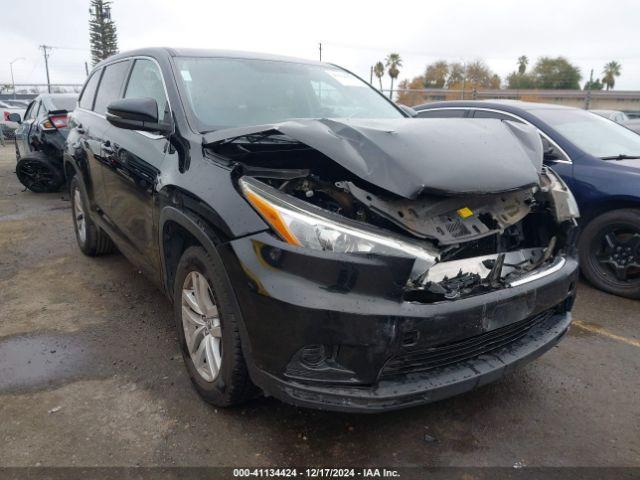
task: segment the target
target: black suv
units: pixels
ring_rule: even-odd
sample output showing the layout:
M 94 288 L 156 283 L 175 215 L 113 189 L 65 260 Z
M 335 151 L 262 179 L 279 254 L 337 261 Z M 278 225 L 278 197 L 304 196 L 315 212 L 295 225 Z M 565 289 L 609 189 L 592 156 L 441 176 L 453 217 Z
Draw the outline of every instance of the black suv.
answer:
M 575 235 L 577 208 L 569 189 L 555 173 L 542 165 L 542 143 L 532 126 L 498 120 L 412 119 L 368 84 L 340 67 L 316 62 L 237 52 L 161 49 L 145 49 L 117 55 L 97 65 L 84 86 L 77 109 L 71 114 L 64 166 L 69 181 L 77 242 L 84 253 L 93 257 L 117 248 L 161 287 L 172 302 L 186 366 L 198 392 L 210 403 L 225 407 L 249 398 L 259 390 L 294 404 L 345 411 L 379 411 L 430 402 L 486 384 L 555 345 L 569 327 L 576 283 Z

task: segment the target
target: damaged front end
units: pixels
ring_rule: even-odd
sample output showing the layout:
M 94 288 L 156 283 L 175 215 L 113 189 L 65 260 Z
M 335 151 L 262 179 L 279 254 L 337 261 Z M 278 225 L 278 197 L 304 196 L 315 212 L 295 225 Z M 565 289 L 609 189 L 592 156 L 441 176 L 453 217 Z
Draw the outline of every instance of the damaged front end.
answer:
M 503 169 L 487 173 L 486 168 L 499 168 L 465 149 L 464 158 L 442 158 L 425 158 L 420 149 L 425 145 L 417 141 L 420 130 L 401 131 L 379 125 L 346 125 L 332 120 L 298 123 L 230 132 L 228 137 L 209 138 L 205 145 L 215 156 L 235 163 L 239 188 L 244 196 L 280 238 L 290 244 L 310 249 L 360 255 L 386 255 L 415 259 L 411 273 L 405 281 L 403 301 L 429 303 L 455 300 L 525 283 L 562 268 L 566 254 L 572 254 L 578 210 L 572 195 L 557 174 L 541 165 L 541 151 L 536 133 L 507 122 L 491 122 L 491 129 L 502 143 L 497 156 L 505 156 L 503 144 L 511 142 L 513 160 L 526 174 L 505 178 Z M 401 147 L 405 158 L 397 169 L 406 170 L 411 166 L 415 174 L 406 173 L 403 185 L 389 158 L 386 165 L 379 161 L 371 168 L 361 165 L 368 153 L 379 158 L 392 157 L 388 149 Z M 443 164 L 447 164 L 451 175 L 444 175 Z M 458 144 L 470 141 L 458 134 Z M 322 129 L 330 132 L 321 143 Z M 482 143 L 492 145 L 491 136 Z M 406 159 L 421 155 L 420 161 Z M 468 177 L 479 179 L 474 185 Z M 429 181 L 431 170 L 436 180 Z

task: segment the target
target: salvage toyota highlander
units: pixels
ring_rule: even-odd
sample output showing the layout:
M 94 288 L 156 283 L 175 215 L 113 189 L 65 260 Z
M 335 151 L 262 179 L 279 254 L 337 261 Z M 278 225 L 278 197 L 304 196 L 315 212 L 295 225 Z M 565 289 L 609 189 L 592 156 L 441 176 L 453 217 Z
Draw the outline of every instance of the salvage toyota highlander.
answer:
M 77 107 L 69 119 L 70 130 L 64 160 L 71 196 L 76 237 L 81 251 L 92 257 L 118 249 L 160 286 L 173 303 L 181 350 L 192 382 L 204 399 L 218 406 L 234 405 L 261 392 L 298 405 L 331 410 L 377 412 L 435 401 L 489 383 L 554 346 L 569 328 L 576 283 L 575 232 L 578 209 L 561 177 L 542 165 L 543 151 L 538 133 L 528 125 L 502 120 L 414 119 L 356 76 L 339 67 L 311 61 L 236 52 L 169 49 L 145 49 L 116 55 L 96 66 L 85 84 Z

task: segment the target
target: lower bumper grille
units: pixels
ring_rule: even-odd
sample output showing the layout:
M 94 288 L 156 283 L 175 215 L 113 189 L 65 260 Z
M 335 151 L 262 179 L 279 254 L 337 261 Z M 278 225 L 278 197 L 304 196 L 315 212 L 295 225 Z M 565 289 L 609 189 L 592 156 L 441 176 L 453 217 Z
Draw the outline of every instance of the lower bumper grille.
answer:
M 408 349 L 388 360 L 381 372 L 381 378 L 385 378 L 417 372 L 423 372 L 468 360 L 504 347 L 516 341 L 524 336 L 538 323 L 549 318 L 556 312 L 552 309 L 539 314 L 509 325 L 472 337 L 459 341 L 433 347 Z

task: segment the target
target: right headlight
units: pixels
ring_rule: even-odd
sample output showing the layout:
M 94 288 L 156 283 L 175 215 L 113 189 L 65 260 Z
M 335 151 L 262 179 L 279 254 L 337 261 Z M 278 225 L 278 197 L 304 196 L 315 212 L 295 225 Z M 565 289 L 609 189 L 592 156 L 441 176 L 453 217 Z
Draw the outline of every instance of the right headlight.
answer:
M 280 238 L 290 244 L 310 249 L 346 253 L 365 253 L 416 258 L 412 277 L 420 275 L 430 268 L 438 260 L 437 251 L 390 234 L 380 234 L 364 224 L 334 215 L 281 192 L 263 183 L 248 177 L 243 177 L 238 181 L 244 196 Z
M 553 170 L 548 167 L 544 167 L 542 173 L 543 181 L 541 182 L 542 190 L 548 192 L 551 196 L 557 221 L 560 222 L 577 219 L 580 215 L 578 206 L 574 196 L 560 176 Z

